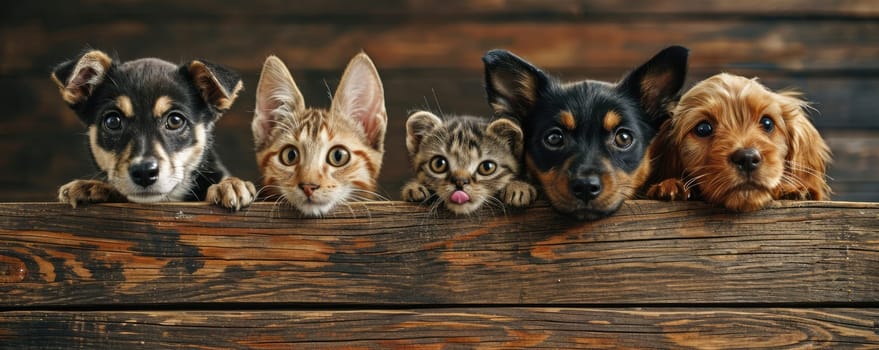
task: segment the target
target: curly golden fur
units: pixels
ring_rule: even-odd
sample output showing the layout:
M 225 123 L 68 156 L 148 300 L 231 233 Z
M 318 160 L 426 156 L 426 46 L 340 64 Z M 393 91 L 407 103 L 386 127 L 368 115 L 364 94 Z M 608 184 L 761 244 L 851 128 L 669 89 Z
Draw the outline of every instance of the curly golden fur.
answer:
M 647 195 L 653 199 L 676 200 L 700 198 L 738 212 L 759 210 L 775 199 L 827 200 L 831 191 L 825 179 L 826 164 L 831 160 L 829 148 L 809 120 L 806 111 L 810 106 L 795 92 L 773 92 L 754 79 L 723 73 L 700 82 L 682 96 L 670 119 L 663 124 L 651 148 L 654 159 L 654 174 Z

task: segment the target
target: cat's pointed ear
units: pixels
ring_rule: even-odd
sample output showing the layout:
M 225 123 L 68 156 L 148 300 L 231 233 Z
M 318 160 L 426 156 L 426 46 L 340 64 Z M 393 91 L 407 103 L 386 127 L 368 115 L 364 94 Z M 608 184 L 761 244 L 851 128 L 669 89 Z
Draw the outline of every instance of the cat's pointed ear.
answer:
M 513 118 L 522 122 L 533 110 L 541 92 L 550 86 L 551 80 L 544 72 L 528 62 L 505 50 L 491 50 L 482 58 L 485 71 L 485 86 L 488 101 L 495 115 Z
M 200 93 L 202 98 L 213 110 L 215 117 L 219 117 L 224 112 L 230 109 L 237 98 L 239 93 L 243 90 L 243 82 L 237 73 L 230 69 L 223 66 L 202 60 L 193 60 L 180 67 L 185 76 L 189 77 L 192 83 Z
M 342 77 L 332 102 L 332 111 L 341 115 L 353 118 L 362 126 L 368 144 L 376 150 L 383 151 L 383 147 L 387 122 L 387 115 L 384 98 L 383 86 L 375 66 L 367 55 L 362 52 L 350 60 Z
M 406 125 L 406 144 L 410 157 L 417 153 L 424 136 L 442 125 L 443 121 L 435 115 L 426 111 L 416 111 L 408 117 Z
M 677 99 L 686 78 L 689 49 L 681 46 L 671 46 L 661 51 L 648 61 L 630 73 L 618 84 L 617 89 L 629 95 L 638 99 L 642 108 L 647 113 L 648 121 L 656 130 L 664 121 L 670 117 L 668 110 Z
M 112 60 L 108 55 L 101 51 L 97 50 L 92 50 L 84 53 L 77 58 L 60 64 L 52 72 L 51 77 L 58 87 L 65 102 L 72 107 L 75 107 L 88 99 L 94 91 L 94 88 L 102 82 L 112 64 Z
M 277 124 L 279 119 L 292 119 L 294 114 L 305 109 L 304 100 L 289 71 L 283 62 L 277 56 L 269 56 L 263 66 L 256 92 L 256 106 L 252 123 L 252 131 L 257 149 L 261 149 L 266 144 L 268 136 Z
M 523 133 L 520 127 L 509 119 L 497 119 L 489 124 L 487 127 L 487 134 L 493 135 L 507 144 L 508 148 L 513 152 L 514 156 L 518 159 L 522 155 L 523 149 Z

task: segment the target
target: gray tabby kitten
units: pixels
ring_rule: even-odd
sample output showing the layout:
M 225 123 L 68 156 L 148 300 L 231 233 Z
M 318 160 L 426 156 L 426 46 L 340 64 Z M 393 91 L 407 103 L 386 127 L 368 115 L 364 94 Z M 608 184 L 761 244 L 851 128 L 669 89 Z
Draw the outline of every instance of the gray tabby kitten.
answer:
M 478 209 L 487 201 L 521 207 L 531 204 L 536 198 L 537 192 L 533 186 L 517 179 L 520 173 L 520 159 L 523 149 L 523 133 L 515 123 L 506 119 L 500 119 L 490 122 L 483 118 L 464 116 L 450 117 L 444 121 L 430 112 L 417 111 L 408 117 L 406 142 L 410 160 L 417 176 L 403 187 L 402 196 L 405 201 L 421 202 L 435 197 L 444 203 L 447 209 L 457 214 L 469 214 Z

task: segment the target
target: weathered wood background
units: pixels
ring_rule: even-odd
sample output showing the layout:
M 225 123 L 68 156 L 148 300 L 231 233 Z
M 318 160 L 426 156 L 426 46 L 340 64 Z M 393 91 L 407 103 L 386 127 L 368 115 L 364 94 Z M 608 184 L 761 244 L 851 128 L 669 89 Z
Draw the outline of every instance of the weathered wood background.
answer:
M 234 215 L 204 204 L 105 204 L 74 209 L 56 203 L 0 204 L 0 348 L 240 348 L 458 348 L 670 348 L 675 347 L 866 348 L 879 346 L 879 204 L 844 202 L 782 202 L 764 211 L 738 215 L 700 203 L 630 201 L 612 218 L 590 223 L 570 221 L 541 203 L 525 211 L 485 212 L 464 219 L 403 202 L 365 203 L 339 209 L 326 219 L 303 219 L 286 207 L 261 202 Z
M 231 66 L 242 74 L 247 90 L 218 126 L 217 146 L 229 169 L 244 178 L 258 180 L 249 128 L 260 64 L 268 54 L 278 54 L 291 68 L 309 104 L 328 106 L 327 89 L 335 89 L 345 62 L 361 49 L 373 56 L 385 83 L 390 120 L 387 153 L 381 181 L 382 190 L 394 199 L 409 172 L 404 149 L 404 122 L 408 111 L 417 108 L 441 109 L 445 113 L 485 114 L 488 110 L 483 94 L 480 56 L 490 48 L 507 48 L 568 80 L 588 78 L 614 80 L 667 45 L 680 43 L 692 49 L 689 84 L 721 71 L 760 77 L 771 88 L 797 87 L 822 111 L 813 120 L 832 147 L 835 160 L 830 170 L 836 200 L 879 201 L 879 97 L 879 4 L 871 0 L 821 1 L 764 0 L 722 1 L 538 1 L 516 0 L 440 1 L 402 0 L 358 2 L 344 1 L 122 1 L 23 1 L 5 4 L 1 15 L 3 44 L 0 59 L 0 146 L 0 200 L 52 200 L 59 185 L 73 179 L 95 175 L 78 119 L 64 106 L 48 76 L 51 67 L 89 46 L 116 53 L 124 60 L 153 55 L 173 61 L 202 57 Z
M 137 348 L 640 348 L 879 348 L 879 204 L 851 202 L 781 202 L 766 211 L 737 215 L 699 203 L 630 201 L 612 218 L 592 223 L 572 222 L 541 204 L 524 211 L 491 209 L 472 217 L 456 218 L 402 202 L 355 204 L 321 220 L 300 218 L 288 208 L 261 202 L 235 215 L 199 203 L 155 205 L 109 204 L 72 209 L 55 203 L 0 203 L 0 349 Z M 567 80 L 587 78 L 614 80 L 667 45 L 680 44 L 691 48 L 690 84 L 721 71 L 760 77 L 771 88 L 797 87 L 822 111 L 812 118 L 835 152 L 830 173 L 836 200 L 879 202 L 879 5 L 870 0 L 818 1 L 766 0 L 651 1 L 521 0 L 431 1 L 130 1 L 8 2 L 0 13 L 0 106 L 0 202 L 53 200 L 59 184 L 94 174 L 80 123 L 60 99 L 48 76 L 50 68 L 88 46 L 116 53 L 123 59 L 153 56 L 175 61 L 204 57 L 240 71 L 247 90 L 218 126 L 216 146 L 228 167 L 240 177 L 258 180 L 249 128 L 260 64 L 268 54 L 278 54 L 291 68 L 308 103 L 325 107 L 347 60 L 361 49 L 372 55 L 385 84 L 390 121 L 381 187 L 393 199 L 410 171 L 403 149 L 406 112 L 420 107 L 448 113 L 486 114 L 480 57 L 491 48 L 507 48 Z

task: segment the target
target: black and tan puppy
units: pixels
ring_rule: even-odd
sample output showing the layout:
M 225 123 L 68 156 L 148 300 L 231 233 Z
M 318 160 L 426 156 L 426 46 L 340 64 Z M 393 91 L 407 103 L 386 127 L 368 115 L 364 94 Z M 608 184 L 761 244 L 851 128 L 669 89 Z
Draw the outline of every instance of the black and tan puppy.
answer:
M 101 173 L 98 180 L 74 180 L 59 189 L 59 201 L 75 206 L 79 203 L 128 201 L 142 203 L 165 201 L 195 201 L 206 200 L 234 210 L 250 204 L 255 196 L 254 186 L 249 182 L 230 177 L 211 148 L 213 126 L 222 113 L 229 109 L 243 86 L 237 74 L 221 66 L 198 60 L 179 65 L 150 57 L 121 63 L 101 51 L 94 50 L 83 53 L 73 60 L 62 63 L 53 70 L 52 79 L 59 87 L 63 100 L 72 108 L 87 127 L 91 154 Z
M 667 107 L 676 99 L 685 79 L 688 53 L 686 48 L 674 46 L 665 49 L 626 76 L 616 84 L 592 80 L 563 84 L 526 61 L 505 50 L 493 50 L 484 55 L 486 91 L 489 103 L 498 116 L 510 117 L 519 121 L 524 132 L 525 166 L 556 210 L 582 220 L 594 220 L 613 214 L 626 199 L 630 198 L 642 187 L 650 172 L 650 157 L 648 146 L 662 122 L 669 117 Z

